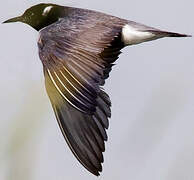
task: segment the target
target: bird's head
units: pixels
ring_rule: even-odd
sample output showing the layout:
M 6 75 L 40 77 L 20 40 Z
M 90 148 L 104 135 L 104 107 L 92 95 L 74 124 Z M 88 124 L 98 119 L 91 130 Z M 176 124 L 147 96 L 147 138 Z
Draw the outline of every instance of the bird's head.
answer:
M 10 19 L 2 23 L 22 22 L 25 23 L 29 25 L 38 31 L 43 28 L 57 21 L 64 13 L 64 7 L 54 4 L 44 4 L 43 3 L 33 6 L 25 11 L 23 15 L 13 18 Z

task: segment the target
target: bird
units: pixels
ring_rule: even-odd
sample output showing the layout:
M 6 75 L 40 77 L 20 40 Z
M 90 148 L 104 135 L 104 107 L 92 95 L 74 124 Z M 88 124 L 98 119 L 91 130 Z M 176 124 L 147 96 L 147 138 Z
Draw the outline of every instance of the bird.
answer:
M 111 101 L 109 95 L 104 91 L 103 87 L 115 62 L 118 58 L 123 48 L 127 46 L 140 44 L 141 43 L 166 37 L 191 37 L 189 35 L 165 31 L 139 23 L 103 13 L 97 11 L 73 7 L 69 7 L 50 3 L 40 3 L 29 8 L 20 16 L 8 20 L 2 23 L 23 22 L 38 31 L 39 37 L 37 41 L 39 56 L 43 66 L 43 71 L 45 79 L 45 87 L 61 131 L 69 147 L 76 158 L 88 171 L 97 176 L 102 172 L 102 164 L 104 161 L 103 153 L 105 150 L 105 142 L 108 138 L 107 134 L 107 130 L 109 126 L 109 120 L 111 116 Z

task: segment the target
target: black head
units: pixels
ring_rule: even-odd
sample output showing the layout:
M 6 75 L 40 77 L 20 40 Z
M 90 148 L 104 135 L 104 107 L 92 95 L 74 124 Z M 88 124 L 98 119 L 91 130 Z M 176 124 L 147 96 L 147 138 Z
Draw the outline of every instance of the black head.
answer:
M 64 17 L 65 15 L 65 7 L 54 4 L 44 4 L 43 3 L 33 6 L 25 11 L 23 15 L 18 17 L 12 18 L 4 22 L 5 23 L 17 22 L 21 22 L 25 23 L 29 25 L 38 31 L 43 28 L 57 21 L 60 17 Z

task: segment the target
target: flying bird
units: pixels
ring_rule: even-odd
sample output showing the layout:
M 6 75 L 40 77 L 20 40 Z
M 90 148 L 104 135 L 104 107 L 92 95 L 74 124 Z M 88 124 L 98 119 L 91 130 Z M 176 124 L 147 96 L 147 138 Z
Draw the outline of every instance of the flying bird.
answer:
M 98 12 L 79 8 L 62 6 L 54 4 L 45 4 L 41 3 L 26 10 L 23 15 L 8 20 L 3 23 L 21 22 L 29 25 L 39 32 L 38 46 L 39 56 L 42 62 L 45 81 L 46 90 L 49 97 L 57 120 L 63 135 L 72 152 L 80 163 L 89 171 L 97 176 L 102 171 L 103 153 L 105 150 L 105 141 L 107 141 L 107 135 L 106 131 L 109 126 L 109 119 L 111 116 L 111 102 L 109 97 L 102 87 L 108 77 L 114 63 L 118 58 L 122 48 L 132 45 L 165 37 L 188 37 L 188 35 L 164 31 L 135 22 Z

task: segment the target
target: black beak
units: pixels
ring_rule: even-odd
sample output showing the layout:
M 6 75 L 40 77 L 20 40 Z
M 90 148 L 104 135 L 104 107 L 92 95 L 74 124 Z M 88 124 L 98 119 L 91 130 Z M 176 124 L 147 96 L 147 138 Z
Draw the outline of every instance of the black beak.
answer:
M 12 18 L 5 21 L 2 23 L 10 23 L 17 22 L 21 21 L 21 16 L 13 18 Z

